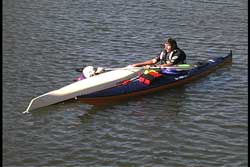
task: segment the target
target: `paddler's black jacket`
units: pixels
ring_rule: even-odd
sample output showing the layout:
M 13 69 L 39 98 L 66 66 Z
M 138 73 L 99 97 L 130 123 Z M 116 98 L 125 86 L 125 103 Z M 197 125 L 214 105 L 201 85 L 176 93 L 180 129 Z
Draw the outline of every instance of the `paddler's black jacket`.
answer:
M 167 53 L 165 49 L 163 50 L 159 56 L 155 57 L 158 63 L 160 60 L 160 64 L 165 64 L 169 62 L 173 63 L 174 65 L 177 64 L 184 64 L 186 59 L 186 55 L 184 51 L 178 48 L 175 49 L 169 53 Z

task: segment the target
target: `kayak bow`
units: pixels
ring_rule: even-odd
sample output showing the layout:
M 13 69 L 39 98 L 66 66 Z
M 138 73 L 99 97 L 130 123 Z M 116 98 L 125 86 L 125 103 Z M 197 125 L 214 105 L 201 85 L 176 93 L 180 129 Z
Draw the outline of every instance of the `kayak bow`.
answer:
M 118 83 L 126 79 L 132 78 L 133 77 L 137 75 L 137 73 L 142 69 L 134 69 L 125 68 L 121 69 L 107 72 L 76 82 L 56 90 L 47 93 L 39 96 L 31 100 L 28 107 L 27 108 L 23 113 L 30 112 L 28 111 L 43 107 L 61 102 L 83 95 L 88 94 L 105 89 L 115 86 Z

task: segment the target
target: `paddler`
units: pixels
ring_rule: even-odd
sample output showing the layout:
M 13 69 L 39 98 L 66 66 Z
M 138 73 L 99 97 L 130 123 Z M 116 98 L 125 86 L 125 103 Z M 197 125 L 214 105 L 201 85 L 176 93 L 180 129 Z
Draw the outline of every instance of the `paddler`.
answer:
M 168 38 L 164 44 L 162 46 L 165 48 L 161 51 L 160 55 L 150 60 L 138 63 L 132 64 L 129 66 L 137 67 L 146 66 L 150 66 L 165 67 L 174 65 L 179 64 L 185 64 L 186 56 L 185 52 L 177 46 L 177 41 L 172 38 Z M 160 63 L 160 65 L 156 65 L 159 61 Z

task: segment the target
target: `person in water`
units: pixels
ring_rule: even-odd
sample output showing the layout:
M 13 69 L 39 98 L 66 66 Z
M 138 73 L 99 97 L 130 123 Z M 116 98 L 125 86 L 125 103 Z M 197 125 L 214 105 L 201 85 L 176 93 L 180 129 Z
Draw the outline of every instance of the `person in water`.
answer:
M 161 51 L 160 55 L 150 60 L 130 65 L 130 66 L 135 67 L 148 66 L 152 66 L 165 67 L 174 65 L 179 64 L 185 64 L 186 56 L 185 52 L 179 48 L 178 48 L 176 40 L 172 39 L 173 38 L 168 38 L 166 42 L 162 45 L 164 45 L 164 49 Z M 156 65 L 159 61 L 160 63 L 160 65 Z

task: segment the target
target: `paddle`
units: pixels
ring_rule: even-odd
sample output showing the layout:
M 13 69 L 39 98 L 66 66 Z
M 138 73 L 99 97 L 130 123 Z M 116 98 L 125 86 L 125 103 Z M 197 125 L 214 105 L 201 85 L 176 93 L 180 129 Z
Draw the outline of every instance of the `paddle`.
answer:
M 129 66 L 121 68 L 102 68 L 106 71 L 119 70 L 123 70 L 121 69 L 125 70 L 142 69 L 167 69 L 171 70 L 171 69 L 179 71 L 183 71 L 192 69 L 193 67 L 192 65 L 186 64 L 182 64 L 178 65 L 165 67 L 137 67 Z M 84 67 L 80 68 L 76 68 L 75 71 L 78 72 L 82 72 L 84 68 Z

